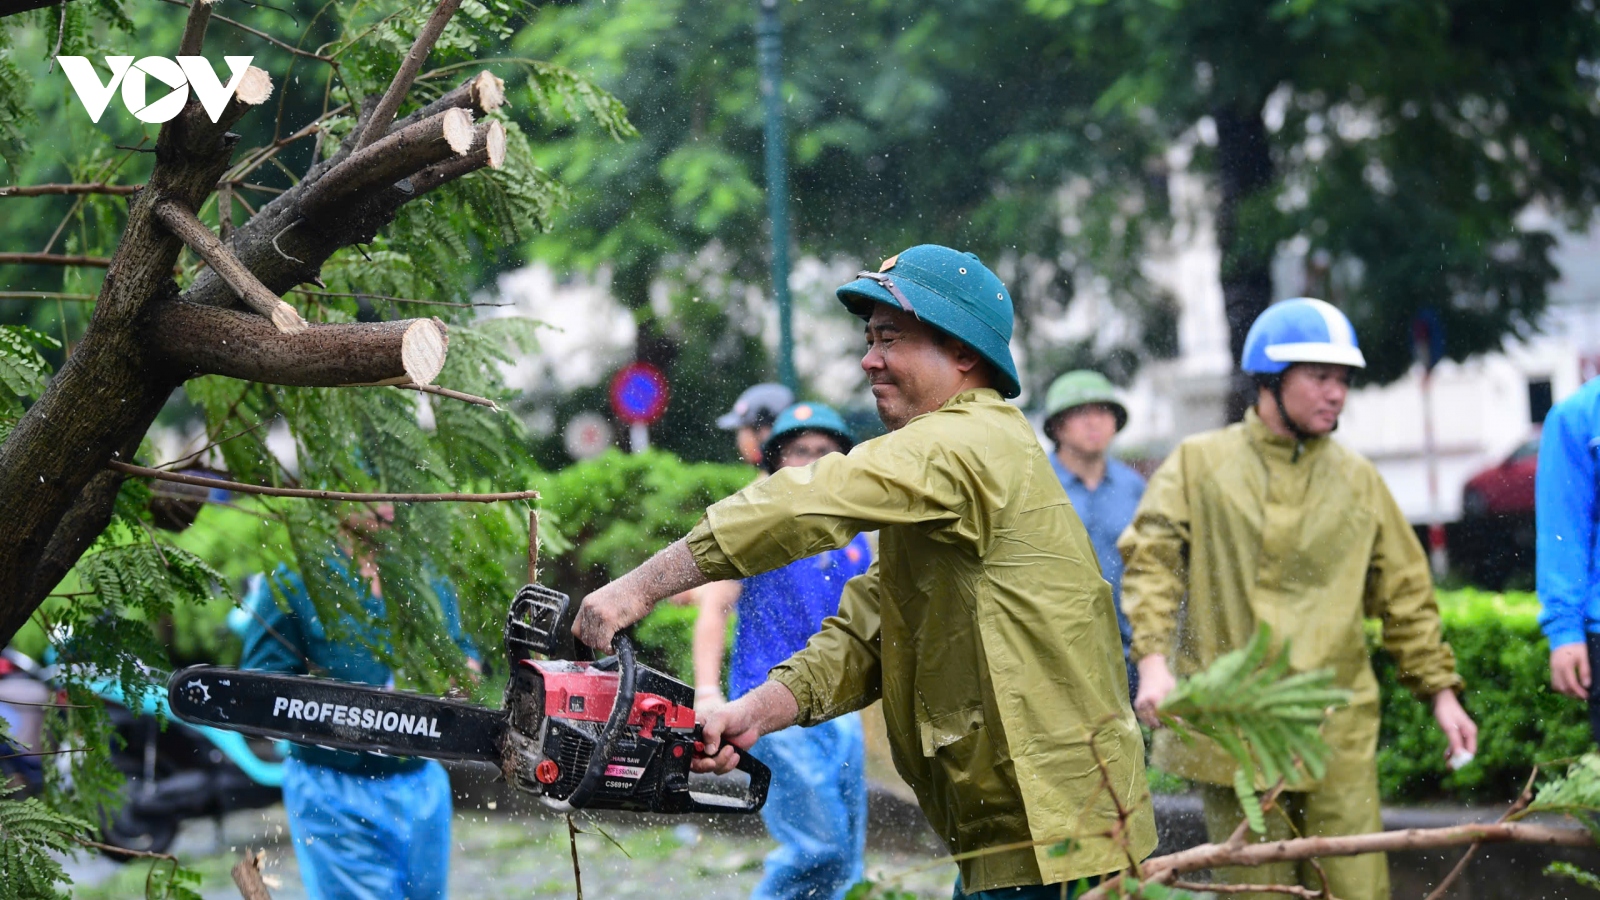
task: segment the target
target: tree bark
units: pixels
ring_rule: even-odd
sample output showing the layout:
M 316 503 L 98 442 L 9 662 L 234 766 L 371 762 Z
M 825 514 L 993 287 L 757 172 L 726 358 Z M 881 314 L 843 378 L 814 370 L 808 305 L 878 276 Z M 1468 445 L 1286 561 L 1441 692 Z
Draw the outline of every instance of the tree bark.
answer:
M 1248 329 L 1272 299 L 1271 265 L 1273 248 L 1256 235 L 1241 233 L 1239 217 L 1242 207 L 1270 185 L 1275 173 L 1260 103 L 1245 103 L 1215 110 L 1220 198 L 1217 219 L 1218 242 L 1221 253 L 1221 284 L 1229 333 L 1230 350 L 1235 363 L 1226 410 L 1227 422 L 1239 422 L 1257 397 L 1253 381 L 1237 369 Z
M 155 308 L 145 329 L 145 343 L 154 348 L 179 379 L 201 374 L 216 374 L 264 383 L 299 386 L 334 386 L 364 384 L 431 383 L 442 368 L 448 342 L 446 326 L 436 318 L 369 323 L 312 325 L 295 335 L 284 334 L 259 315 L 176 301 Z

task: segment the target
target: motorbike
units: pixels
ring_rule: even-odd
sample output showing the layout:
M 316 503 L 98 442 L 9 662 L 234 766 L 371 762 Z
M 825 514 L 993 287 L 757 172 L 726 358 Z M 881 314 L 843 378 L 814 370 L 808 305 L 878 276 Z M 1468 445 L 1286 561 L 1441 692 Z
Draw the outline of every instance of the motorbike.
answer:
M 172 843 L 183 820 L 206 817 L 220 818 L 228 812 L 267 807 L 280 802 L 286 742 L 249 741 L 239 733 L 185 723 L 173 716 L 163 691 L 147 691 L 137 704 L 131 703 L 114 680 L 97 680 L 91 686 L 106 702 L 121 746 L 113 749 L 112 762 L 126 778 L 125 803 L 118 811 L 102 813 L 102 843 L 144 852 L 165 852 Z
M 286 741 L 252 741 L 232 731 L 185 723 L 173 715 L 163 691 L 149 690 L 135 703 L 115 678 L 90 678 L 89 686 L 105 703 L 116 736 L 111 743 L 111 763 L 126 779 L 122 807 L 100 811 L 100 842 L 131 851 L 166 852 L 184 820 L 270 806 L 280 801 Z M 60 666 L 48 660 L 43 665 L 11 647 L 0 653 L 0 715 L 7 720 L 11 743 L 0 742 L 0 775 L 28 794 L 39 793 L 44 783 L 42 747 L 45 740 L 43 721 L 51 705 L 65 702 Z M 106 855 L 123 862 L 132 857 L 110 851 Z

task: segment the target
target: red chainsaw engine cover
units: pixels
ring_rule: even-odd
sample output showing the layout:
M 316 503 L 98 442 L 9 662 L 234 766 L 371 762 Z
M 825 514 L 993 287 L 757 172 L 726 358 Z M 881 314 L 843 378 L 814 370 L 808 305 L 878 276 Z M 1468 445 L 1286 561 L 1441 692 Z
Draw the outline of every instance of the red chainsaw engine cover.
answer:
M 549 717 L 599 723 L 607 721 L 617 696 L 621 676 L 615 671 L 597 669 L 593 663 L 561 660 L 524 660 L 520 664 L 538 671 L 544 685 L 544 714 Z M 627 725 L 638 728 L 641 737 L 650 738 L 657 728 L 691 732 L 696 724 L 693 706 L 683 705 L 661 694 L 648 691 L 646 684 L 638 684 Z

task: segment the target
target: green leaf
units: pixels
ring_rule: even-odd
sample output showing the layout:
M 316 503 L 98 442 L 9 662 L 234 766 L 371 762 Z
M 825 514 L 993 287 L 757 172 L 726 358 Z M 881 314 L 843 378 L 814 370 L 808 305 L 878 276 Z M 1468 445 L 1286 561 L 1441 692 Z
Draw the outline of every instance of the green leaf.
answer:
M 1568 862 L 1558 861 L 1549 864 L 1543 872 L 1546 876 L 1564 878 L 1574 881 L 1582 886 L 1593 890 L 1600 891 L 1600 877 L 1593 873 Z

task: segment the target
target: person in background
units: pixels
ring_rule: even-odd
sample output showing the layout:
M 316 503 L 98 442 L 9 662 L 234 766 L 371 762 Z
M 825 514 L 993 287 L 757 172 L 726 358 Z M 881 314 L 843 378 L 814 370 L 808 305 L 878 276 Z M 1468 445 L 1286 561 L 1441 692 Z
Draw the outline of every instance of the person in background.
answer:
M 794 403 L 794 393 L 786 386 L 776 383 L 760 383 L 745 390 L 737 399 L 732 409 L 716 420 L 717 427 L 734 432 L 740 458 L 752 466 L 762 467 L 763 447 L 779 414 Z
M 859 713 L 849 713 L 812 728 L 790 727 L 764 736 L 751 748 L 753 754 L 772 769 L 772 780 L 761 816 L 778 847 L 766 856 L 764 876 L 752 893 L 753 900 L 838 900 L 861 878 L 865 845 L 866 791 L 863 734 Z M 726 703 L 720 687 L 728 615 L 738 607 L 728 696 L 739 698 L 765 681 L 768 670 L 803 648 L 827 617 L 836 614 L 845 582 L 866 572 L 872 558 L 867 536 L 858 533 L 847 545 L 744 580 L 709 583 L 696 591 L 699 607 L 693 646 L 697 712 L 706 717 Z M 836 411 L 819 403 L 800 403 L 779 415 L 763 447 L 763 467 L 769 474 L 783 468 L 805 466 L 830 453 L 848 453 L 855 441 Z
M 1256 318 L 1244 343 L 1241 368 L 1255 377 L 1259 396 L 1243 422 L 1186 439 L 1157 470 L 1119 546 L 1126 562 L 1122 592 L 1141 681 L 1134 707 L 1149 726 L 1158 727 L 1157 708 L 1175 686 L 1174 674 L 1189 676 L 1248 643 L 1261 623 L 1270 626 L 1276 646 L 1288 653 L 1293 673 L 1332 668 L 1336 686 L 1352 691 L 1351 703 L 1331 713 L 1321 730 L 1332 751 L 1324 779 L 1291 781 L 1279 803 L 1286 816 L 1269 815 L 1266 841 L 1292 836 L 1332 836 L 1382 831 L 1376 763 L 1380 695 L 1367 650 L 1364 618 L 1382 619 L 1384 648 L 1394 657 L 1401 681 L 1430 706 L 1457 765 L 1476 751 L 1477 728 L 1456 697 L 1462 685 L 1449 644 L 1444 644 L 1427 555 L 1373 464 L 1331 439 L 1346 399 L 1352 369 L 1365 366 L 1352 326 L 1340 310 L 1320 300 L 1301 298 L 1276 303 Z M 1232 785 L 1237 764 L 1217 743 L 1200 736 L 1186 742 L 1164 728 L 1156 734 L 1152 763 L 1170 773 L 1199 782 L 1210 841 L 1226 841 L 1244 816 Z M 1390 895 L 1387 862 L 1383 853 L 1321 860 L 1329 893 L 1344 900 L 1382 900 Z M 1289 862 L 1218 872 L 1223 883 L 1324 885 L 1312 865 Z
M 1600 743 L 1600 696 L 1593 674 L 1600 663 L 1600 583 L 1596 539 L 1597 491 L 1600 487 L 1596 456 L 1600 441 L 1600 379 L 1594 379 L 1551 409 L 1543 425 L 1536 477 L 1536 589 L 1541 604 L 1540 623 L 1550 645 L 1551 686 L 1557 691 L 1588 703 L 1593 738 Z
M 1131 696 L 1137 696 L 1137 671 L 1130 658 L 1132 631 L 1121 605 L 1123 561 L 1116 540 L 1131 521 L 1145 488 L 1145 479 L 1127 465 L 1107 454 L 1115 435 L 1125 427 L 1129 416 L 1113 385 L 1103 374 L 1090 370 L 1074 370 L 1061 375 L 1051 385 L 1046 395 L 1044 431 L 1057 447 L 1050 461 L 1074 508 L 1087 531 L 1099 561 L 1101 573 L 1112 588 Z
M 1014 309 L 1003 282 L 974 255 L 935 245 L 918 245 L 895 255 L 836 291 L 842 304 L 865 322 L 864 370 L 887 434 L 805 466 L 784 468 L 711 506 L 689 535 L 583 600 L 573 631 L 589 647 L 609 648 L 616 631 L 643 618 L 660 598 L 718 579 L 746 578 L 848 545 L 861 532 L 880 529 L 879 550 L 866 574 L 848 581 L 838 607 L 801 651 L 770 670 L 766 682 L 710 714 L 703 724 L 705 752 L 693 761 L 695 771 L 728 771 L 757 739 L 797 724 L 811 727 L 882 700 L 892 758 L 932 826 L 959 860 L 956 900 L 1071 900 L 1080 880 L 1094 880 L 1148 854 L 1157 840 L 1145 775 L 1143 741 L 1128 700 L 1110 588 L 1099 574 L 1090 541 L 1054 476 L 1032 426 L 1008 399 L 1021 393 L 1010 349 Z
M 439 762 L 292 744 L 285 765 L 283 793 L 293 844 L 307 896 L 315 900 L 441 900 L 447 896 L 452 806 L 448 777 Z M 380 644 L 388 641 L 383 592 L 375 560 L 376 534 L 393 520 L 393 505 L 379 504 L 371 514 L 346 516 L 340 531 L 342 546 L 324 560 L 337 581 L 360 599 L 364 619 L 341 622 L 344 639 L 334 639 L 319 618 L 300 576 L 281 564 L 270 574 L 251 577 L 243 604 L 249 617 L 240 668 L 327 676 L 354 683 L 394 686 L 393 674 L 361 638 Z M 461 633 L 457 598 L 447 580 L 432 581 L 443 626 L 467 657 L 470 670 L 480 671 L 471 643 Z

